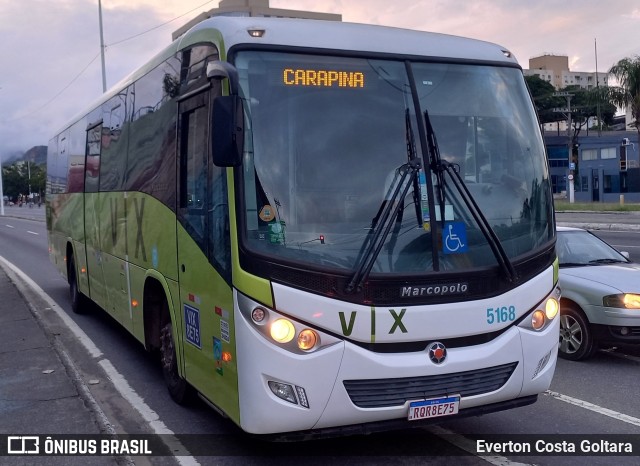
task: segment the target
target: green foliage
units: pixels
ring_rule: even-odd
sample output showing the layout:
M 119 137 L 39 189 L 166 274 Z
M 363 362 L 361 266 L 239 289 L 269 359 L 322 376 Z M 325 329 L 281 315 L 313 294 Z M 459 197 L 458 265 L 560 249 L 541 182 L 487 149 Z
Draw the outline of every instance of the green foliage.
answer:
M 633 121 L 630 125 L 635 127 L 640 135 L 640 56 L 636 56 L 631 58 L 623 58 L 610 68 L 609 74 L 616 78 L 619 84 L 618 86 L 610 88 L 610 100 L 620 107 L 630 108 Z
M 613 123 L 613 118 L 617 109 L 615 103 L 611 100 L 606 85 L 600 88 L 586 89 L 574 85 L 563 88 L 561 92 L 568 92 L 572 94 L 571 103 L 574 138 L 587 123 L 589 118 L 598 116 L 598 104 L 600 107 L 600 115 L 603 123 L 609 125 Z M 556 91 L 552 84 L 535 75 L 525 77 L 534 101 L 541 123 L 547 123 L 561 121 L 566 118 L 564 113 L 552 111 L 555 108 L 562 108 L 567 107 L 566 97 L 555 96 Z
M 11 165 L 2 167 L 3 194 L 11 199 L 15 201 L 19 195 L 27 195 L 30 187 L 32 193 L 44 195 L 46 180 L 46 165 L 38 165 L 31 163 L 19 162 Z
M 552 110 L 557 107 L 561 107 L 565 106 L 565 102 L 564 98 L 554 96 L 555 89 L 553 85 L 536 75 L 524 76 L 532 96 L 541 123 L 548 123 L 563 120 L 564 118 L 561 113 L 555 112 Z

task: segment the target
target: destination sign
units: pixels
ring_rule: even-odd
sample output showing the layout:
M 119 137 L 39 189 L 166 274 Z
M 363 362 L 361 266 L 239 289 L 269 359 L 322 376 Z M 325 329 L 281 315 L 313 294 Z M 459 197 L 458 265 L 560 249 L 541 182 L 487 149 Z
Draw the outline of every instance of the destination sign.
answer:
M 333 70 L 313 69 L 299 69 L 287 68 L 283 70 L 283 83 L 287 86 L 332 87 L 355 88 L 363 88 L 365 84 L 365 77 L 363 72 Z

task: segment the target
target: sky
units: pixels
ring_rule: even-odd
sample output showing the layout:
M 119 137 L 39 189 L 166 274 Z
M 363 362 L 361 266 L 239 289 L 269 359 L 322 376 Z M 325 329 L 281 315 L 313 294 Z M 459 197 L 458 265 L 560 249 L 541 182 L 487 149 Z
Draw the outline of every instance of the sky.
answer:
M 342 14 L 343 21 L 383 25 L 464 36 L 501 44 L 513 52 L 523 68 L 528 68 L 528 59 L 545 54 L 567 55 L 571 71 L 596 72 L 604 72 L 622 58 L 640 55 L 640 1 L 630 0 L 447 0 L 270 0 L 270 7 Z M 51 136 L 73 117 L 102 94 L 98 0 L 0 0 L 0 159 L 7 160 L 37 145 L 46 145 Z M 200 13 L 218 7 L 218 0 L 101 0 L 107 87 L 111 87 L 170 43 L 172 32 Z

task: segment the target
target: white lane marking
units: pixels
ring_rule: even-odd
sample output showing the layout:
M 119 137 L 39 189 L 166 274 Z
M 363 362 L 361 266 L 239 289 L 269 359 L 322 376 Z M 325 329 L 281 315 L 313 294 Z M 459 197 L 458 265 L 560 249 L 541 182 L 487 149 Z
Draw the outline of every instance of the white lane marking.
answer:
M 159 418 L 158 414 L 150 408 L 128 383 L 124 377 L 119 373 L 108 359 L 104 358 L 97 362 L 105 371 L 115 387 L 127 402 L 132 405 L 147 422 L 156 434 L 166 434 L 161 437 L 163 442 L 174 453 L 176 461 L 183 466 L 200 466 L 195 458 L 189 454 L 188 450 L 174 437 L 167 437 L 175 435 Z M 18 276 L 38 294 L 51 307 L 83 345 L 92 357 L 97 358 L 103 355 L 102 351 L 97 347 L 89 337 L 57 304 L 50 296 L 46 293 L 29 277 L 11 262 L 0 256 L 0 262 Z
M 93 358 L 97 358 L 103 355 L 102 351 L 98 348 L 83 330 L 70 318 L 66 312 L 62 310 L 54 300 L 46 293 L 28 276 L 17 267 L 3 257 L 0 257 L 0 261 L 8 268 L 10 269 L 32 288 L 40 297 L 48 303 L 51 308 L 60 318 L 71 331 Z
M 437 426 L 429 426 L 424 429 L 459 448 L 480 458 L 487 462 L 497 466 L 516 466 L 527 464 L 523 463 L 514 462 L 505 457 L 495 455 L 489 456 L 485 456 L 477 454 L 477 447 L 475 441 L 447 429 Z M 572 397 L 548 390 L 544 393 L 556 399 L 615 419 L 624 422 L 634 425 L 640 426 L 640 419 Z
M 477 451 L 476 441 L 463 436 L 440 426 L 435 425 L 431 426 L 425 427 L 426 430 L 459 448 L 491 464 L 498 466 L 527 466 L 529 463 L 521 463 L 512 461 L 505 457 L 497 455 L 479 455 Z
M 159 417 L 158 415 L 130 385 L 126 379 L 121 375 L 108 359 L 104 358 L 98 362 L 121 395 L 124 398 L 134 407 L 151 427 L 155 433 L 162 436 L 162 440 L 173 454 L 178 463 L 184 466 L 199 466 L 198 462 L 174 435 L 174 432 L 169 429 Z
M 6 227 L 14 229 L 12 228 L 16 228 L 14 226 L 7 224 L 5 224 Z
M 640 426 L 640 419 L 635 417 L 612 410 L 578 399 L 549 390 L 548 389 L 545 393 L 561 401 L 610 417 L 620 421 L 628 423 L 633 425 Z
M 27 230 L 27 233 L 34 235 L 39 235 L 39 233 Z

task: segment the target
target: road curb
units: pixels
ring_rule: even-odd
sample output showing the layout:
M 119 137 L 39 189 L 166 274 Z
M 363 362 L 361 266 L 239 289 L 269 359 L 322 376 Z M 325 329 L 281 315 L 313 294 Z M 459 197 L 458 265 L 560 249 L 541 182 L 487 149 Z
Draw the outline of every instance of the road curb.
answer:
M 574 222 L 557 222 L 556 225 L 566 227 L 580 228 L 588 230 L 595 230 L 618 231 L 640 231 L 640 224 L 633 224 L 611 223 L 594 223 L 586 222 L 588 223 Z

